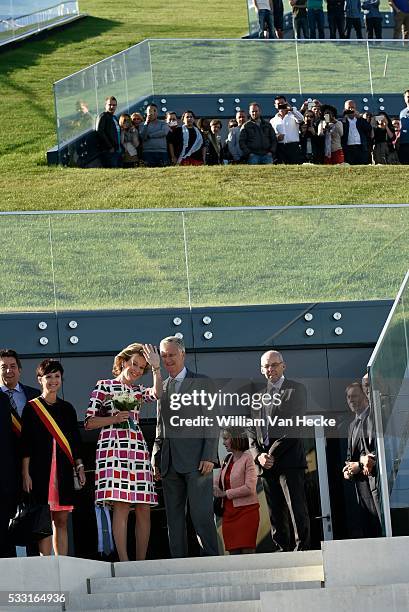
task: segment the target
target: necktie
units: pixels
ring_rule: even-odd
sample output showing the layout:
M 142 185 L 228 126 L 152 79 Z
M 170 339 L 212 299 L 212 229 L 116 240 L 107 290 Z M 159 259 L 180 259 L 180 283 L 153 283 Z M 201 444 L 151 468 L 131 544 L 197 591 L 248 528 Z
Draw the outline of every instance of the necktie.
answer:
M 170 398 L 172 394 L 174 394 L 176 391 L 176 379 L 172 378 L 170 378 L 167 388 L 168 397 Z
M 262 428 L 263 442 L 266 447 L 269 446 L 269 427 L 270 423 L 268 417 L 272 417 L 274 409 L 273 403 L 273 396 L 276 391 L 274 387 L 270 387 L 267 391 L 271 398 L 271 401 L 263 406 L 264 416 L 264 425 Z
M 18 410 L 17 405 L 14 399 L 14 395 L 12 390 L 7 390 L 6 392 L 9 398 L 10 404 L 13 410 L 18 414 Z
M 362 422 L 360 418 L 357 418 L 355 422 L 354 428 L 352 432 L 351 444 L 351 448 L 352 452 L 354 451 L 357 445 L 357 443 L 360 437 L 360 430 Z

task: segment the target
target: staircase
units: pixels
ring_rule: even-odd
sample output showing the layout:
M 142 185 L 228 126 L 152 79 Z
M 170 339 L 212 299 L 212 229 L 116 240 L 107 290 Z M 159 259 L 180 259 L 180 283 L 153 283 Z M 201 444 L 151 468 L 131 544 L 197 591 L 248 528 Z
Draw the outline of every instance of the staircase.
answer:
M 87 580 L 88 594 L 80 593 L 71 593 L 66 611 L 79 611 L 120 610 L 124 612 L 181 612 L 210 611 L 257 612 L 261 611 L 260 592 L 283 591 L 299 589 L 321 589 L 323 578 L 322 551 L 307 551 L 292 553 L 275 553 L 197 558 L 157 560 L 138 562 L 129 562 L 112 564 L 112 578 L 92 578 Z

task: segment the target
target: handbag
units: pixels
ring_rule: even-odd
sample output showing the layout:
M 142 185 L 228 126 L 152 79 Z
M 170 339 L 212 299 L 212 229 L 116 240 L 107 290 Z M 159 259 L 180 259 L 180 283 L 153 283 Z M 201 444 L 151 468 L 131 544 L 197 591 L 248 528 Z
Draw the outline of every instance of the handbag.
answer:
M 42 539 L 52 535 L 52 530 L 50 510 L 48 504 L 36 504 L 32 496 L 27 496 L 17 507 L 16 515 L 10 520 L 9 527 L 9 536 L 12 543 L 18 546 L 25 546 L 29 544 L 37 542 Z
M 214 497 L 213 507 L 214 513 L 217 517 L 221 517 L 223 516 L 224 508 L 224 498 L 220 497 L 216 497 L 215 499 Z
M 222 517 L 224 512 L 224 497 L 215 497 L 213 502 L 213 506 L 214 514 L 218 517 Z M 219 475 L 219 489 L 223 490 L 221 476 L 223 468 L 227 465 L 230 460 L 232 456 L 230 452 L 225 458 Z

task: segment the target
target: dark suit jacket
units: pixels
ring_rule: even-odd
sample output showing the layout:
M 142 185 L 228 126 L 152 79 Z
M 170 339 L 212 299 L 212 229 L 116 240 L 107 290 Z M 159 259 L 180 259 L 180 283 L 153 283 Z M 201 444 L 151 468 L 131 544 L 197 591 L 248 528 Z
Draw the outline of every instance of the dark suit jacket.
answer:
M 101 151 L 109 151 L 110 149 L 114 149 L 114 151 L 118 151 L 118 134 L 115 122 L 113 118 L 111 113 L 105 111 L 98 116 L 96 124 L 96 129 L 100 146 Z
M 361 455 L 372 453 L 376 455 L 375 440 L 375 432 L 373 415 L 370 407 L 359 427 L 359 430 L 356 436 L 354 434 L 354 445 L 352 445 L 352 437 L 355 426 L 355 417 L 349 425 L 348 440 L 347 461 L 359 462 Z M 359 502 L 359 496 L 365 496 L 369 495 L 372 497 L 377 516 L 380 517 L 380 512 L 379 497 L 377 483 L 377 470 L 375 465 L 370 476 L 364 476 L 361 472 L 354 476 L 354 480 L 356 484 L 357 493 Z M 364 483 L 367 483 L 367 489 Z
M 362 149 L 364 151 L 368 151 L 369 143 L 370 138 L 372 129 L 370 125 L 366 120 L 358 116 L 356 124 L 357 130 L 360 136 Z M 347 145 L 349 132 L 349 122 L 346 115 L 341 120 L 343 127 L 343 134 L 341 138 L 341 143 L 344 150 Z
M 161 475 L 165 477 L 171 463 L 177 472 L 184 473 L 196 471 L 201 460 L 205 460 L 218 464 L 218 446 L 219 430 L 216 424 L 212 427 L 172 427 L 169 419 L 173 416 L 192 418 L 196 416 L 215 417 L 215 411 L 210 411 L 205 407 L 194 408 L 190 407 L 182 407 L 179 411 L 171 410 L 167 390 L 169 379 L 164 382 L 164 394 L 158 402 L 158 411 L 156 437 L 152 455 L 152 462 L 155 467 L 159 467 Z M 199 391 L 203 389 L 207 392 L 214 392 L 212 384 L 210 379 L 200 374 L 196 374 L 188 370 L 185 378 L 178 393 L 190 393 L 194 390 Z
M 275 460 L 273 468 L 275 472 L 285 469 L 291 469 L 295 468 L 306 469 L 306 464 L 305 451 L 302 439 L 296 437 L 299 430 L 292 428 L 275 427 L 274 430 L 270 425 L 268 430 L 269 440 L 269 445 L 266 447 L 263 440 L 263 432 L 261 427 L 257 426 L 249 429 L 249 434 L 250 450 L 258 466 L 257 458 L 261 453 L 268 452 Z M 306 388 L 300 383 L 285 378 L 280 391 L 281 399 L 281 405 L 273 409 L 272 417 L 277 416 L 279 418 L 293 418 L 305 415 L 307 407 L 307 397 Z M 252 418 L 260 418 L 260 411 L 253 411 Z M 271 469 L 266 471 L 271 473 Z
M 26 396 L 28 402 L 29 401 L 37 397 L 41 394 L 40 390 L 27 385 L 25 385 L 20 382 L 20 386 L 21 386 Z
M 18 450 L 16 437 L 12 429 L 10 406 L 9 400 L 7 395 L 0 391 L 0 460 L 1 464 L 0 475 L 0 496 L 2 500 L 2 505 L 6 503 L 10 514 L 16 502 L 16 496 L 18 492 L 17 470 L 18 462 Z

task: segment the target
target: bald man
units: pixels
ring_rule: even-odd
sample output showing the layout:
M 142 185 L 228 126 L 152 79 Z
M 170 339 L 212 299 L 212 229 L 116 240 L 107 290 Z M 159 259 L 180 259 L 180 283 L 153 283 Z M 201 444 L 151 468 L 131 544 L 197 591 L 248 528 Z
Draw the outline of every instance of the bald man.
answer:
M 250 449 L 261 474 L 265 494 L 269 510 L 272 536 L 276 551 L 305 550 L 309 548 L 310 540 L 310 525 L 304 487 L 306 460 L 303 442 L 298 436 L 300 430 L 293 427 L 272 427 L 268 419 L 291 419 L 296 423 L 296 417 L 306 415 L 306 389 L 302 384 L 286 378 L 284 374 L 286 365 L 281 353 L 272 349 L 261 356 L 261 372 L 267 380 L 267 386 L 264 392 L 274 399 L 263 406 L 263 414 L 254 415 L 265 419 L 265 427 L 255 427 L 249 430 Z

